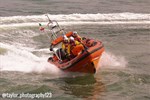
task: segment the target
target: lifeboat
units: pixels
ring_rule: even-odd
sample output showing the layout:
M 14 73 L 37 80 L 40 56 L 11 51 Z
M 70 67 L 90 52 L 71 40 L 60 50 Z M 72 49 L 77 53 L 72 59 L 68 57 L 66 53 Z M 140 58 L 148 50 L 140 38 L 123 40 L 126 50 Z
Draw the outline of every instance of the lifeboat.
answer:
M 58 21 L 51 21 L 49 18 L 49 21 L 48 26 L 52 33 L 51 34 L 51 40 L 50 51 L 54 53 L 53 54 L 52 56 L 48 58 L 48 62 L 56 66 L 60 69 L 67 72 L 77 72 L 86 73 L 90 73 L 94 74 L 99 68 L 98 62 L 99 62 L 103 52 L 104 52 L 104 47 L 101 41 L 92 39 L 87 37 L 82 37 L 82 40 L 81 45 L 77 45 L 74 49 L 75 50 L 72 50 L 75 55 L 76 53 L 76 56 L 72 58 L 68 59 L 64 53 L 64 52 L 61 47 L 61 46 L 63 39 L 63 35 L 67 36 L 68 38 L 72 36 L 73 32 L 67 32 L 67 33 L 61 28 L 57 22 Z M 41 28 L 41 25 L 40 26 Z

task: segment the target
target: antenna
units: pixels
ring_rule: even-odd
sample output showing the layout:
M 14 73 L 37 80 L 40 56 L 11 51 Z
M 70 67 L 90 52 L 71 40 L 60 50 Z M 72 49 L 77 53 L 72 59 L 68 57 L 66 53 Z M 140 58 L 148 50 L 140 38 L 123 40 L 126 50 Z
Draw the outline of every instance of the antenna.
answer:
M 52 22 L 49 17 L 47 13 L 45 16 L 47 16 L 47 17 L 49 21 L 49 23 L 53 23 Z

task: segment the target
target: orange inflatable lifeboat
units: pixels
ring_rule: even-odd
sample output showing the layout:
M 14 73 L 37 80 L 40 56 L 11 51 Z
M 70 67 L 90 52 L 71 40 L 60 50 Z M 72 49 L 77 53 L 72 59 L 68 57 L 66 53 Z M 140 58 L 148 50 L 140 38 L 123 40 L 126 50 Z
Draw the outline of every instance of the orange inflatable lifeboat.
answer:
M 98 63 L 101 56 L 104 51 L 104 47 L 101 41 L 99 41 L 87 38 L 83 38 L 85 39 L 83 40 L 82 45 L 78 45 L 72 50 L 74 55 L 75 55 L 75 57 L 71 59 L 65 59 L 62 55 L 60 58 L 60 52 L 63 55 L 61 51 L 62 50 L 61 48 L 56 50 L 53 51 L 55 51 L 55 55 L 54 55 L 48 59 L 48 63 L 49 61 L 50 63 L 55 65 L 59 68 L 64 71 L 76 72 L 91 73 L 95 73 L 98 69 L 99 68 Z M 62 42 L 63 38 L 62 36 L 58 38 L 52 42 L 52 43 L 54 49 L 55 45 L 57 45 Z M 68 37 L 70 37 L 72 33 L 73 32 L 69 32 L 65 35 Z M 55 59 L 57 58 L 59 57 L 59 59 Z M 84 49 L 83 47 L 84 45 Z
M 53 53 L 53 54 L 48 60 L 49 63 L 53 64 L 59 68 L 64 71 L 71 72 L 93 73 L 95 73 L 98 69 L 99 68 L 98 63 L 102 54 L 104 51 L 104 47 L 101 41 L 96 40 L 88 38 L 82 38 L 82 40 L 80 44 L 75 46 L 71 51 L 74 56 L 72 57 L 67 58 L 65 53 L 61 46 L 63 39 L 64 34 L 68 38 L 72 36 L 73 32 L 69 32 L 67 33 L 61 28 L 57 22 L 58 21 L 53 21 L 49 19 L 48 27 L 51 32 L 52 32 L 50 38 L 51 36 L 51 42 L 50 51 L 54 52 Z M 39 24 L 40 26 L 41 28 L 41 24 Z M 47 17 L 49 18 L 48 15 Z

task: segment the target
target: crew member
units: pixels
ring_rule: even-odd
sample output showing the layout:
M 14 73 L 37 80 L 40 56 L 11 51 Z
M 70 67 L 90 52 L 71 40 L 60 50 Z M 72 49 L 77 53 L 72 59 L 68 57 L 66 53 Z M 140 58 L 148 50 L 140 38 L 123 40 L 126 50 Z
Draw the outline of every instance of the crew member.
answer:
M 70 54 L 70 45 L 69 40 L 66 35 L 64 35 L 62 44 L 62 48 L 67 54 L 65 55 L 69 56 Z
M 77 41 L 71 36 L 70 39 L 70 55 L 71 53 L 70 57 L 73 58 L 79 54 L 80 54 L 80 51 L 81 53 L 84 49 L 83 45 L 79 42 Z
M 70 47 L 71 49 L 75 47 L 75 46 L 80 44 L 81 43 L 77 41 L 74 39 L 75 38 L 71 36 L 70 39 Z
M 75 30 L 72 35 L 72 37 L 73 37 L 75 41 L 81 42 L 82 39 L 81 38 L 77 33 Z
M 85 39 L 83 42 L 82 39 L 80 36 L 79 36 L 76 31 L 73 31 L 72 36 L 74 37 L 75 41 L 77 41 L 81 44 L 83 44 L 81 45 L 85 48 L 83 49 L 87 49 L 87 46 L 85 44 L 85 40 L 86 40 L 85 36 L 83 39 Z

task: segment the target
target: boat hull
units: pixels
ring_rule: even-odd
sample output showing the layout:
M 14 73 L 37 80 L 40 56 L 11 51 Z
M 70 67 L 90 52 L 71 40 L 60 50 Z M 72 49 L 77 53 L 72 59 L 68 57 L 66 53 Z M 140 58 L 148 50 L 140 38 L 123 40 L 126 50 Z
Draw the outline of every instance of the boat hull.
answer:
M 101 50 L 96 51 L 85 58 L 77 63 L 69 67 L 70 68 L 63 69 L 64 71 L 77 72 L 90 73 L 94 73 L 98 70 L 100 66 L 99 67 L 98 63 L 101 57 L 102 53 L 104 50 L 104 48 L 99 49 Z
M 97 41 L 96 45 L 91 47 L 84 51 L 84 53 L 83 53 L 79 56 L 72 60 L 65 63 L 60 63 L 56 61 L 57 62 L 51 62 L 53 61 L 49 60 L 50 63 L 55 65 L 59 68 L 64 71 L 71 72 L 75 72 L 88 73 L 92 73 L 92 74 L 96 73 L 96 72 L 99 68 L 100 66 L 98 64 L 99 61 L 103 52 L 104 52 L 104 47 L 101 42 Z

